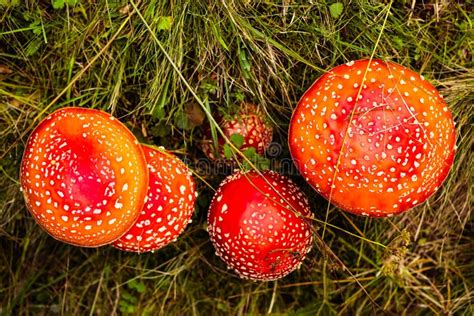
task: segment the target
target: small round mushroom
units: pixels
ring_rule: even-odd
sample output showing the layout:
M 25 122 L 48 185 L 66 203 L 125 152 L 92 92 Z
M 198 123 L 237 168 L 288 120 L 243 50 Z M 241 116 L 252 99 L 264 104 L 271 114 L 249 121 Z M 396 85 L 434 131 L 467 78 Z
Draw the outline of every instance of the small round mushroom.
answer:
M 311 248 L 312 238 L 311 228 L 307 218 L 312 215 L 306 197 L 291 180 L 272 171 L 266 171 L 260 175 L 255 171 L 246 172 L 238 171 L 224 180 L 213 197 L 208 214 L 208 228 L 211 240 L 216 250 L 216 254 L 232 269 L 241 277 L 256 280 L 273 280 L 283 277 L 291 272 L 299 266 Z
M 398 64 L 377 60 L 358 60 L 336 67 L 322 76 L 306 91 L 294 111 L 289 130 L 289 145 L 294 162 L 307 181 L 322 195 L 341 208 L 354 214 L 378 217 L 389 216 L 403 212 L 428 199 L 441 185 L 453 164 L 456 136 L 453 119 L 447 105 L 437 90 L 420 75 Z
M 141 253 L 143 252 L 154 251 L 165 246 L 176 239 L 184 230 L 188 223 L 190 223 L 194 210 L 196 195 L 194 182 L 190 172 L 184 163 L 177 157 L 162 148 L 159 150 L 144 145 L 143 148 L 148 165 L 150 179 L 146 203 L 137 221 L 130 230 L 119 239 L 113 243 L 113 246 L 122 250 Z
M 63 108 L 46 117 L 35 129 L 29 137 L 22 160 L 20 174 L 21 187 L 29 210 L 35 219 L 50 235 L 58 240 L 74 245 L 86 247 L 95 247 L 111 243 L 125 233 L 137 219 L 144 204 L 148 183 L 148 174 L 145 157 L 139 143 L 130 131 L 115 118 L 102 111 L 82 108 Z
M 245 103 L 242 107 L 237 115 L 231 119 L 227 119 L 223 118 L 219 120 L 219 125 L 228 139 L 234 134 L 240 134 L 244 139 L 243 143 L 239 150 L 243 151 L 249 148 L 255 148 L 257 154 L 262 155 L 270 144 L 273 136 L 273 128 L 266 122 L 264 117 L 258 110 L 257 106 L 253 104 Z M 226 159 L 223 149 L 225 141 L 220 135 L 218 138 L 218 156 L 215 155 L 214 146 L 211 136 L 211 131 L 209 129 L 205 131 L 204 139 L 201 147 L 203 151 L 208 158 L 213 160 L 220 159 Z

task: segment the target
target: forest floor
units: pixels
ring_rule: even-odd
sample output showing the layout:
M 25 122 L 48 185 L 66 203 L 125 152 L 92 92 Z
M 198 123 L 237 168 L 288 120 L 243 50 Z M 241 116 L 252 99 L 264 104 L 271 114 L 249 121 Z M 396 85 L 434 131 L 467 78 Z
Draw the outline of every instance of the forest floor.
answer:
M 35 1 L 0 0 L 0 314 L 69 315 L 139 314 L 144 315 L 232 315 L 273 313 L 294 315 L 371 314 L 417 315 L 442 314 L 473 315 L 474 311 L 473 169 L 474 69 L 473 5 L 463 1 L 266 1 L 99 1 L 69 0 Z M 287 132 L 291 114 L 300 97 L 316 78 L 337 64 L 372 56 L 396 62 L 424 75 L 443 94 L 456 123 L 458 148 L 453 168 L 441 189 L 425 203 L 399 216 L 379 219 L 353 216 L 331 206 L 296 174 L 290 174 L 310 199 L 317 229 L 327 220 L 324 242 L 339 261 L 315 245 L 299 269 L 281 280 L 269 282 L 254 282 L 240 279 L 215 255 L 206 230 L 206 214 L 213 191 L 206 183 L 215 189 L 225 175 L 194 170 L 202 179 L 196 179 L 199 195 L 193 221 L 178 240 L 157 252 L 137 255 L 106 247 L 91 249 L 74 247 L 58 242 L 41 230 L 27 210 L 19 186 L 19 168 L 25 143 L 33 127 L 48 114 L 61 107 L 74 106 L 102 109 L 117 117 L 129 127 L 142 142 L 164 146 L 195 166 L 204 157 L 199 147 L 203 127 L 208 121 L 202 111 L 201 105 L 220 115 L 235 113 L 242 101 L 258 104 L 275 126 L 274 142 L 282 144 L 277 160 L 289 159 Z

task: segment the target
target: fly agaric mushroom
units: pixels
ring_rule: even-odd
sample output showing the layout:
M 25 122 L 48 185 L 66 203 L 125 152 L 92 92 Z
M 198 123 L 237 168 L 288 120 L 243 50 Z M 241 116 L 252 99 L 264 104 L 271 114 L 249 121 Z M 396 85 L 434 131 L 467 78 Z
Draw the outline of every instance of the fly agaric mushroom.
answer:
M 190 172 L 184 163 L 172 154 L 167 152 L 163 149 L 159 150 L 146 146 L 142 146 L 147 160 L 150 179 L 146 203 L 137 221 L 129 231 L 116 241 L 114 242 L 113 246 L 122 250 L 136 252 L 141 252 L 154 251 L 165 246 L 176 239 L 183 231 L 188 223 L 190 223 L 196 197 L 195 186 Z
M 280 278 L 290 273 L 299 266 L 310 249 L 312 242 L 312 237 L 310 225 L 303 217 L 311 217 L 311 212 L 306 197 L 291 180 L 272 171 L 267 171 L 259 175 L 255 170 L 245 173 L 240 171 L 228 177 L 222 182 L 212 200 L 208 215 L 208 228 L 211 241 L 216 249 L 216 253 L 225 263 L 242 277 L 257 280 L 272 280 Z
M 252 104 L 245 103 L 237 115 L 231 119 L 227 119 L 223 118 L 219 120 L 219 125 L 227 138 L 229 138 L 235 134 L 240 134 L 243 138 L 243 142 L 239 149 L 239 150 L 243 151 L 249 148 L 255 148 L 257 154 L 262 155 L 264 154 L 272 139 L 273 133 L 272 127 L 266 122 L 264 117 L 258 110 L 256 106 Z M 221 158 L 226 159 L 223 148 L 224 148 L 225 141 L 223 137 L 218 136 L 218 156 L 216 156 L 214 149 L 214 144 L 211 138 L 211 132 L 209 129 L 205 131 L 205 136 L 201 147 L 206 156 L 210 159 L 215 160 Z
M 377 60 L 359 60 L 338 66 L 322 76 L 305 92 L 294 111 L 289 130 L 290 151 L 297 167 L 308 182 L 329 201 L 351 213 L 377 217 L 389 216 L 403 212 L 424 201 L 438 189 L 446 177 L 453 163 L 455 148 L 455 131 L 452 116 L 440 93 L 420 75 L 398 64 Z
M 28 208 L 38 223 L 52 236 L 58 240 L 78 246 L 93 247 L 111 243 L 125 233 L 137 219 L 143 206 L 147 191 L 148 179 L 145 156 L 138 142 L 131 132 L 115 118 L 104 112 L 98 110 L 79 108 L 63 108 L 51 114 L 38 125 L 28 139 L 21 165 L 20 178 L 21 186 Z

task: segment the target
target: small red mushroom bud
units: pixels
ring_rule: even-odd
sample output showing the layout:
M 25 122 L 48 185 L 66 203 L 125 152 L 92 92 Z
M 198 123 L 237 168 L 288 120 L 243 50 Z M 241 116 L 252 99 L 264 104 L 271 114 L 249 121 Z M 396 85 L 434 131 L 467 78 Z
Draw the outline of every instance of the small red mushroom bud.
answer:
M 154 251 L 165 246 L 176 239 L 184 230 L 188 223 L 190 223 L 194 210 L 196 195 L 194 182 L 190 172 L 184 163 L 171 153 L 167 152 L 163 149 L 159 150 L 149 147 L 143 146 L 144 153 L 148 164 L 149 176 L 150 179 L 146 203 L 137 221 L 132 228 L 119 239 L 114 242 L 113 246 L 122 250 L 136 252 L 143 252 Z
M 312 242 L 311 224 L 303 217 L 311 217 L 311 212 L 306 197 L 291 180 L 272 171 L 264 171 L 261 176 L 255 171 L 245 172 L 240 171 L 228 177 L 222 182 L 212 200 L 208 215 L 208 228 L 211 240 L 216 250 L 216 254 L 232 269 L 241 277 L 256 280 L 274 280 L 285 276 L 298 267 L 310 250 Z
M 38 223 L 52 236 L 58 240 L 78 246 L 95 247 L 111 243 L 125 233 L 137 219 L 143 206 L 147 191 L 148 177 L 145 157 L 140 145 L 130 131 L 116 119 L 108 114 L 98 110 L 79 108 L 63 108 L 51 114 L 38 125 L 29 137 L 21 164 L 20 177 L 21 187 L 29 210 Z
M 322 76 L 306 91 L 294 111 L 289 130 L 289 145 L 292 156 L 301 173 L 312 186 L 327 199 L 344 210 L 352 213 L 378 217 L 389 216 L 403 212 L 428 199 L 441 185 L 453 164 L 456 134 L 452 117 L 447 105 L 437 90 L 420 75 L 398 64 L 377 60 L 360 60 L 338 66 Z
M 273 135 L 273 129 L 266 121 L 263 115 L 258 111 L 257 106 L 250 104 L 244 104 L 238 114 L 233 119 L 227 119 L 223 118 L 219 120 L 219 125 L 228 139 L 230 139 L 232 135 L 237 134 L 241 135 L 243 138 L 243 142 L 239 149 L 241 151 L 251 148 L 255 148 L 256 153 L 262 156 L 271 142 Z M 208 158 L 214 160 L 221 158 L 225 160 L 224 149 L 225 140 L 219 134 L 217 148 L 219 155 L 216 156 L 215 151 L 215 147 L 212 139 L 210 130 L 206 130 L 201 148 Z

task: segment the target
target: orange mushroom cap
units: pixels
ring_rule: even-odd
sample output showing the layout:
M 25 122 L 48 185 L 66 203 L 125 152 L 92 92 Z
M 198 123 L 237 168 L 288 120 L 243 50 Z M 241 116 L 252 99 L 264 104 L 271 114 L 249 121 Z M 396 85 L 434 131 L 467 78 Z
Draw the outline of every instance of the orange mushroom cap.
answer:
M 377 60 L 358 60 L 336 67 L 322 76 L 306 91 L 294 111 L 289 130 L 289 145 L 294 162 L 304 177 L 319 193 L 344 210 L 357 214 L 380 217 L 401 213 L 424 201 L 438 189 L 446 177 L 453 163 L 455 148 L 455 130 L 451 113 L 439 92 L 420 75 L 398 64 Z
M 154 251 L 165 246 L 176 239 L 180 235 L 191 220 L 194 210 L 196 195 L 195 186 L 190 172 L 184 163 L 173 154 L 155 149 L 144 145 L 143 148 L 148 165 L 150 180 L 146 203 L 137 221 L 128 232 L 124 234 L 121 238 L 114 242 L 113 246 L 122 250 L 136 252 L 141 252 Z
M 208 215 L 208 228 L 211 241 L 216 249 L 216 253 L 226 264 L 243 278 L 268 281 L 283 277 L 297 268 L 310 250 L 312 242 L 312 236 L 310 223 L 302 217 L 311 217 L 311 212 L 306 197 L 291 180 L 272 171 L 264 171 L 261 176 L 256 171 L 244 172 L 239 171 L 228 177 L 222 182 L 212 200 Z
M 138 142 L 131 132 L 115 118 L 104 112 L 98 110 L 79 108 L 63 108 L 51 114 L 38 125 L 29 137 L 22 160 L 20 174 L 21 187 L 29 210 L 38 223 L 52 236 L 58 240 L 78 246 L 93 247 L 111 243 L 125 233 L 135 222 L 143 206 L 147 191 L 148 179 L 145 156 Z
M 230 138 L 234 134 L 240 134 L 244 139 L 242 146 L 239 149 L 243 151 L 249 148 L 255 148 L 256 154 L 263 155 L 270 144 L 273 136 L 273 129 L 265 120 L 263 115 L 258 110 L 256 105 L 245 103 L 237 115 L 231 119 L 226 119 L 222 118 L 218 123 L 226 137 Z M 203 151 L 208 158 L 213 160 L 221 158 L 226 159 L 223 148 L 225 141 L 219 134 L 218 141 L 218 146 L 219 154 L 217 157 L 214 152 L 214 148 L 210 130 L 205 130 L 205 139 L 203 142 L 201 147 Z

